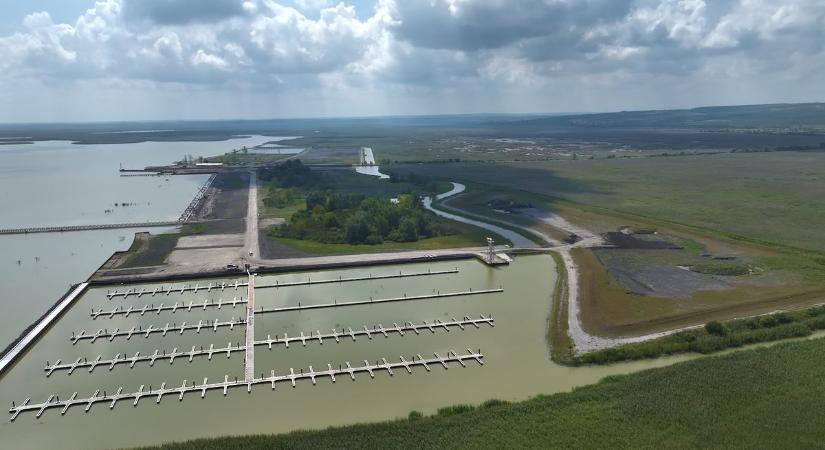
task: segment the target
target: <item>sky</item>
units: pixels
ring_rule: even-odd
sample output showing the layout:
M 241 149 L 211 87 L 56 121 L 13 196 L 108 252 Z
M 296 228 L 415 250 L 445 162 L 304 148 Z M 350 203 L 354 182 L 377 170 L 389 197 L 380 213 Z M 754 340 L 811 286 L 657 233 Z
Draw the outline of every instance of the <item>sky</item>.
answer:
M 0 123 L 310 117 L 475 113 L 538 113 L 680 108 L 711 105 L 825 101 L 825 0 L 343 0 L 47 0 L 0 0 Z

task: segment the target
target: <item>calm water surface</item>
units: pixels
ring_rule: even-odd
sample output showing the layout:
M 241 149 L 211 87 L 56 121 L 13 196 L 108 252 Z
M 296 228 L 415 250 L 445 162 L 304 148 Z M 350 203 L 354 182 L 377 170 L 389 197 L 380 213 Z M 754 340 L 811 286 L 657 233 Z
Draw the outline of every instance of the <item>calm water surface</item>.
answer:
M 217 155 L 242 146 L 250 147 L 278 138 L 254 136 L 247 138 L 213 142 L 151 142 L 135 144 L 100 145 L 77 145 L 64 141 L 48 141 L 25 145 L 0 145 L 0 228 L 133 222 L 176 219 L 208 177 L 204 175 L 165 177 L 120 177 L 118 171 L 120 164 L 127 168 L 141 168 L 148 165 L 168 164 L 189 154 L 196 157 Z M 127 249 L 136 230 L 100 230 L 68 233 L 0 236 L 0 348 L 4 347 L 37 318 L 65 292 L 70 284 L 84 280 L 115 251 Z M 131 205 L 114 207 L 115 203 L 127 203 Z M 164 230 L 155 228 L 151 232 L 158 233 Z

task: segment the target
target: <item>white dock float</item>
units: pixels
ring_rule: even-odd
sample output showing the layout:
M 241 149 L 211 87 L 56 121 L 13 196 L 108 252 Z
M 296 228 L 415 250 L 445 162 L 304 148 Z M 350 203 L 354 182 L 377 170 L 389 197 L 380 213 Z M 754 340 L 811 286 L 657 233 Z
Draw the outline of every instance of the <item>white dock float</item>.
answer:
M 200 392 L 202 399 L 209 390 L 222 390 L 225 395 L 228 388 L 245 386 L 250 393 L 252 385 L 269 384 L 274 388 L 277 383 L 289 382 L 295 388 L 296 381 L 309 379 L 314 382 L 319 378 L 328 377 L 334 384 L 336 375 L 349 375 L 354 381 L 356 373 L 368 372 L 372 379 L 377 371 L 386 371 L 390 376 L 394 374 L 393 369 L 404 369 L 412 373 L 410 368 L 421 366 L 430 371 L 429 364 L 440 364 L 447 370 L 450 363 L 456 362 L 466 368 L 465 360 L 474 360 L 480 365 L 484 365 L 482 352 L 467 349 L 468 354 L 460 355 L 451 350 L 444 357 L 435 352 L 433 357 L 424 359 L 417 353 L 410 361 L 401 357 L 399 362 L 389 363 L 384 357 L 373 365 L 366 360 L 363 366 L 352 366 L 348 361 L 335 369 L 330 363 L 327 370 L 317 371 L 313 369 L 296 373 L 292 367 L 288 375 L 276 375 L 274 369 L 269 376 L 248 380 L 229 380 L 228 376 L 224 376 L 224 381 L 209 384 L 206 377 L 200 386 L 193 381 L 190 386 L 185 379 L 179 387 L 167 388 L 164 382 L 159 388 L 145 390 L 145 385 L 141 385 L 137 392 L 123 393 L 121 386 L 116 393 L 110 395 L 97 389 L 92 396 L 85 398 L 77 398 L 76 393 L 62 401 L 56 394 L 51 394 L 45 402 L 32 404 L 29 397 L 18 405 L 13 402 L 9 412 L 12 422 L 23 412 L 35 411 L 38 418 L 48 409 L 59 408 L 63 414 L 73 406 L 82 405 L 87 413 L 95 403 L 108 402 L 111 410 L 121 400 L 132 401 L 132 406 L 137 406 L 141 397 L 155 397 L 157 405 L 165 395 L 178 395 L 178 399 L 182 401 L 187 392 Z
M 342 339 L 356 341 L 357 337 L 364 336 L 371 340 L 373 335 L 378 334 L 388 337 L 393 335 L 404 336 L 406 332 L 412 332 L 417 335 L 423 332 L 449 331 L 453 327 L 463 330 L 469 325 L 479 329 L 481 325 L 495 326 L 495 321 L 491 315 L 482 315 L 477 320 L 464 315 L 463 320 L 452 319 L 448 321 L 434 320 L 429 322 L 423 321 L 417 324 L 408 320 L 402 325 L 395 324 L 391 327 L 385 327 L 380 324 L 355 330 L 351 327 L 331 330 L 331 332 L 324 334 L 317 332 L 299 336 L 267 337 L 267 339 L 253 341 L 255 346 L 266 346 L 271 350 L 273 346 L 282 345 L 287 349 L 291 343 L 300 342 L 304 346 L 308 343 L 317 343 L 322 346 L 325 340 L 340 343 Z M 224 355 L 228 358 L 235 352 L 246 352 L 248 345 L 234 344 L 230 342 L 225 346 L 216 348 L 213 344 L 198 347 L 192 346 L 190 350 L 180 350 L 176 347 L 172 351 L 155 349 L 153 353 L 141 355 L 138 351 L 134 355 L 118 354 L 112 358 L 104 359 L 99 355 L 91 361 L 87 358 L 80 357 L 70 363 L 63 363 L 59 360 L 52 362 L 47 361 L 44 368 L 47 377 L 56 371 L 66 371 L 70 376 L 76 369 L 86 369 L 91 372 L 98 367 L 104 367 L 111 371 L 116 366 L 127 365 L 132 369 L 138 362 L 148 362 L 152 367 L 157 361 L 173 363 L 176 358 L 184 358 L 191 363 L 195 357 L 207 357 L 210 361 L 214 355 Z

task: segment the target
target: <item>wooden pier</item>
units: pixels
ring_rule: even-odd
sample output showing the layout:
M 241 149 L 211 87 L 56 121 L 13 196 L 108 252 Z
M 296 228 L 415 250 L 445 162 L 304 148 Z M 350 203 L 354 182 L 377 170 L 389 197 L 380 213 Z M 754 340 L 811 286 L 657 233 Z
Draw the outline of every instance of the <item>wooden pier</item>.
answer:
M 419 325 L 409 320 L 402 325 L 396 323 L 386 327 L 381 324 L 354 329 L 351 327 L 332 329 L 330 333 L 322 333 L 318 330 L 307 334 L 303 332 L 295 336 L 289 336 L 285 333 L 282 337 L 268 335 L 267 339 L 253 341 L 253 346 L 267 346 L 270 351 L 273 346 L 283 345 L 287 349 L 292 343 L 299 343 L 305 346 L 309 343 L 317 343 L 322 346 L 326 340 L 337 343 L 349 339 L 356 341 L 357 337 L 365 336 L 371 340 L 375 336 L 382 336 L 386 338 L 393 335 L 404 336 L 407 331 L 417 335 L 427 331 L 433 334 L 441 330 L 449 332 L 451 328 L 465 329 L 465 327 L 471 326 L 477 329 L 482 325 L 496 326 L 492 315 L 482 315 L 477 320 L 464 315 L 463 320 L 452 319 L 448 321 L 435 320 L 428 322 L 423 320 Z M 47 362 L 44 368 L 48 377 L 55 371 L 68 371 L 69 376 L 77 369 L 87 369 L 91 373 L 96 367 L 104 367 L 111 371 L 115 366 L 128 365 L 132 369 L 138 362 L 148 362 L 151 367 L 158 361 L 173 363 L 177 359 L 185 359 L 192 363 L 194 358 L 206 356 L 210 362 L 214 355 L 230 357 L 232 353 L 248 351 L 249 344 L 243 345 L 229 343 L 224 347 L 216 347 L 211 343 L 208 348 L 193 346 L 188 350 L 179 350 L 177 347 L 170 351 L 156 349 L 152 354 L 142 355 L 138 352 L 131 356 L 124 354 L 117 354 L 114 358 L 103 359 L 101 354 L 91 360 L 79 356 L 73 363 L 62 363 L 60 359 L 54 362 Z
M 290 367 L 289 374 L 277 375 L 273 369 L 269 375 L 247 380 L 230 380 L 227 374 L 222 382 L 209 383 L 208 378 L 204 378 L 201 384 L 184 380 L 180 386 L 168 388 L 165 382 L 155 389 L 142 384 L 136 392 L 124 393 L 121 386 L 115 393 L 109 394 L 98 389 L 89 397 L 77 398 L 77 391 L 63 401 L 55 394 L 50 395 L 45 402 L 32 404 L 28 397 L 19 405 L 13 402 L 9 412 L 12 422 L 23 412 L 35 412 L 35 417 L 39 418 L 46 410 L 59 408 L 62 416 L 73 406 L 83 406 L 85 412 L 89 412 L 92 406 L 97 403 L 109 403 L 109 409 L 113 409 L 119 401 L 131 401 L 133 406 L 137 406 L 142 398 L 147 397 L 159 404 L 165 395 L 176 395 L 181 402 L 187 393 L 200 392 L 201 399 L 205 397 L 207 391 L 220 390 L 226 395 L 229 388 L 245 386 L 250 394 L 253 385 L 268 384 L 274 390 L 278 383 L 289 383 L 295 388 L 297 381 L 311 380 L 314 386 L 319 378 L 328 377 L 334 384 L 337 376 L 349 376 L 353 381 L 358 373 L 368 373 L 372 379 L 376 372 L 385 371 L 392 377 L 395 370 L 405 370 L 412 375 L 412 368 L 422 367 L 429 372 L 431 365 L 441 365 L 446 371 L 451 363 L 457 363 L 466 368 L 466 360 L 474 360 L 480 365 L 484 365 L 482 352 L 467 349 L 468 354 L 460 355 L 451 350 L 444 356 L 434 353 L 434 357 L 424 358 L 418 353 L 409 360 L 401 356 L 399 362 L 389 362 L 383 357 L 374 364 L 364 359 L 364 365 L 353 367 L 348 361 L 336 368 L 327 363 L 327 370 L 318 371 L 309 366 L 308 372 L 301 369 L 298 374 Z
M 221 309 L 225 306 L 234 308 L 238 305 L 247 305 L 247 300 L 243 298 L 233 297 L 233 300 L 224 300 L 220 297 L 217 301 L 205 299 L 202 303 L 195 303 L 193 300 L 188 303 L 183 302 L 166 305 L 160 302 L 158 305 L 152 304 L 146 304 L 142 307 L 129 306 L 128 308 L 120 307 L 110 310 L 105 311 L 100 307 L 96 312 L 93 308 L 91 315 L 92 319 L 96 319 L 101 316 L 111 318 L 118 314 L 127 317 L 132 314 L 138 314 L 142 316 L 147 313 L 154 313 L 159 314 L 163 311 L 171 311 L 173 314 L 179 310 L 189 312 L 193 309 L 200 309 L 204 311 L 208 308 L 214 308 Z
M 202 291 L 210 292 L 219 289 L 223 291 L 228 288 L 236 289 L 248 286 L 248 282 L 237 281 L 233 282 L 217 282 L 204 285 L 199 284 L 179 286 L 160 286 L 152 288 L 131 289 L 124 291 L 116 291 L 107 292 L 108 298 L 135 296 L 139 298 L 144 295 L 154 296 L 159 294 L 166 295 L 173 293 L 197 292 Z M 286 287 L 335 283 L 377 280 L 413 277 L 442 275 L 459 273 L 458 269 L 447 270 L 405 273 L 378 275 L 370 275 L 363 277 L 342 277 L 327 279 L 313 280 L 309 277 L 306 281 L 284 282 L 278 282 L 270 284 L 257 284 L 256 289 Z

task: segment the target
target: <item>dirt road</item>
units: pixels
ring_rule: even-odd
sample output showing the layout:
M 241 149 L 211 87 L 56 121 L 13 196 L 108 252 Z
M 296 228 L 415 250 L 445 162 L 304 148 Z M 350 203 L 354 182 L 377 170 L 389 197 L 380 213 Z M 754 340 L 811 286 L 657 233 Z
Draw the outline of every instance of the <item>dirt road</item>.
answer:
M 246 223 L 246 232 L 242 258 L 253 260 L 259 258 L 260 252 L 258 226 L 258 203 L 257 199 L 258 183 L 256 171 L 252 170 L 250 172 L 248 196 L 248 203 Z

